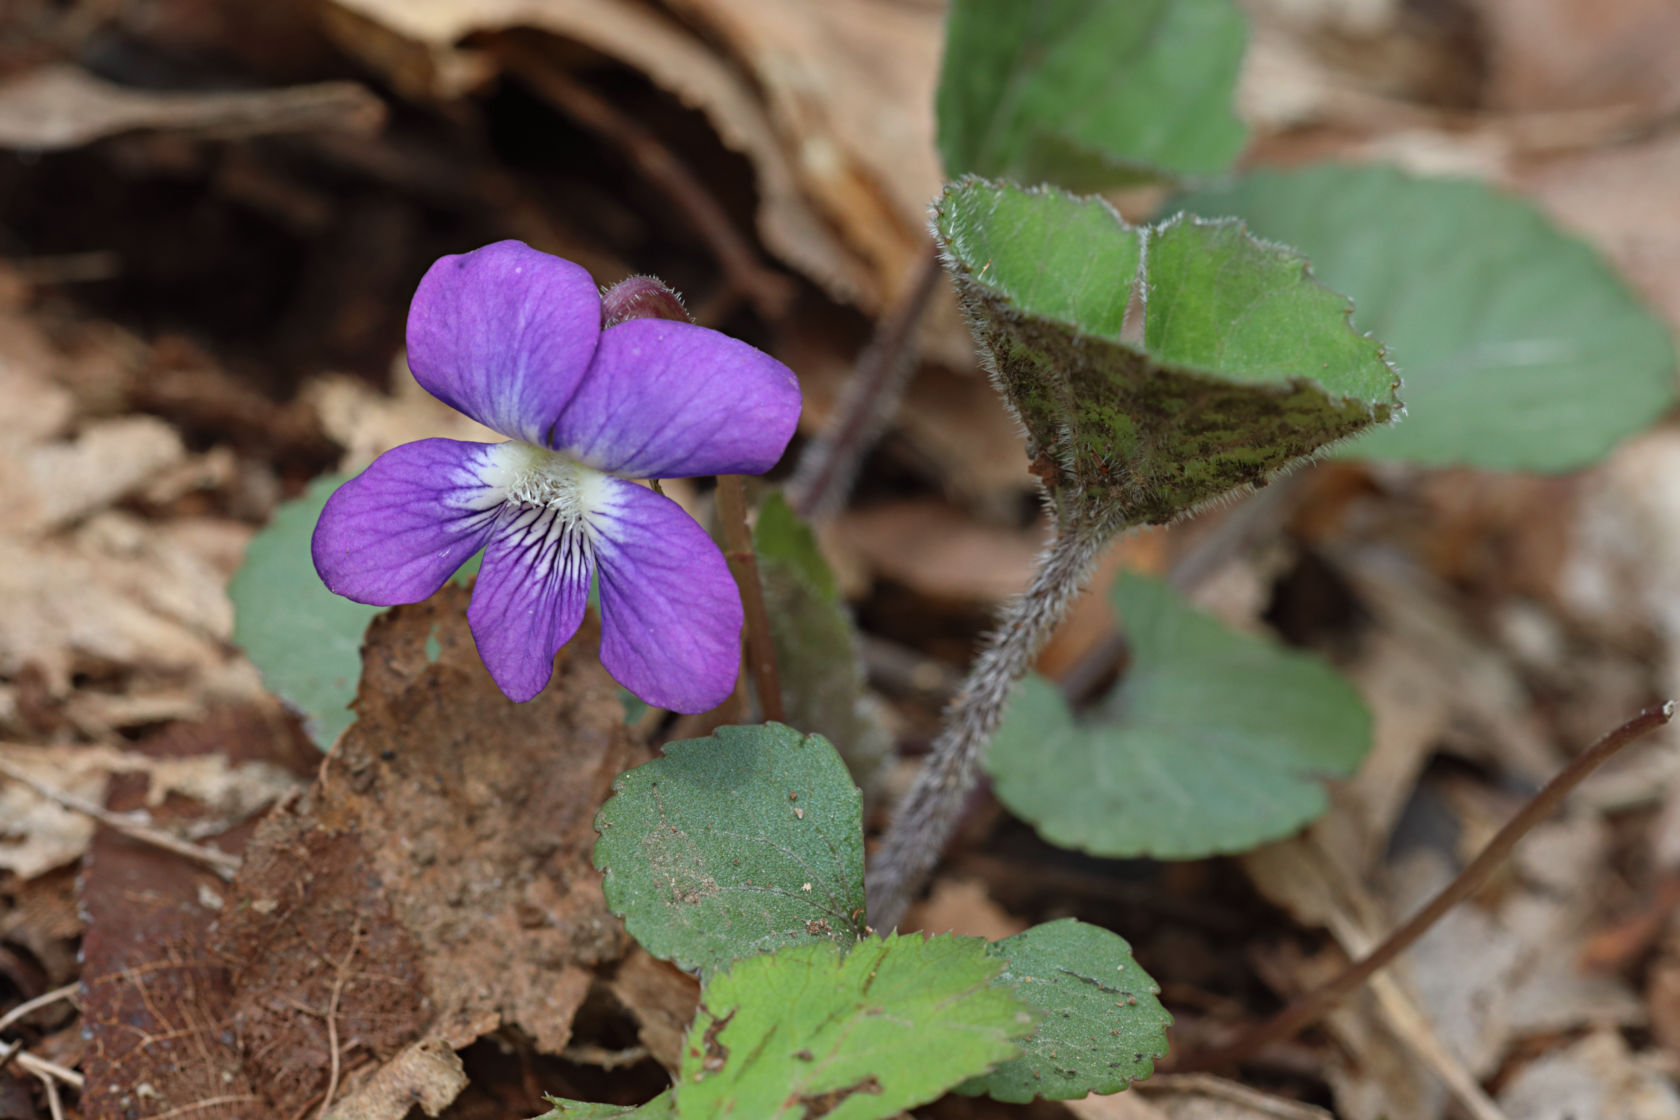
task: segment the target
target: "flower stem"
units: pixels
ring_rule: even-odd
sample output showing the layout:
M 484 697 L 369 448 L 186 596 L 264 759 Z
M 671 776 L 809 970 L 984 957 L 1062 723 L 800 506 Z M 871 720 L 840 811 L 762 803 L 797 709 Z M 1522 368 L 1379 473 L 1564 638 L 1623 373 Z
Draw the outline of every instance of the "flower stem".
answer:
M 1025 674 L 1045 639 L 1086 582 L 1099 552 L 1117 527 L 1110 522 L 1061 511 L 1057 517 L 1055 535 L 1044 551 L 1028 589 L 1002 609 L 998 625 L 972 667 L 962 688 L 946 712 L 943 727 L 928 759 L 899 806 L 876 855 L 868 879 L 868 911 L 870 923 L 883 931 L 895 927 L 942 853 L 958 823 L 967 795 L 976 783 L 982 753 L 1001 722 L 1017 681 Z
M 942 269 L 937 247 L 929 243 L 909 284 L 859 357 L 841 399 L 837 415 L 822 434 L 808 444 L 786 489 L 791 506 L 802 517 L 811 521 L 833 515 L 845 501 L 863 457 L 900 401 L 916 352 L 913 344 L 916 328 L 937 285 Z
M 1452 908 L 1477 892 L 1523 837 L 1560 805 L 1566 796 L 1595 769 L 1626 746 L 1669 722 L 1675 715 L 1676 703 L 1672 700 L 1646 710 L 1609 733 L 1571 761 L 1511 818 L 1463 871 L 1402 926 L 1393 931 L 1380 945 L 1328 982 L 1299 998 L 1280 1012 L 1222 1047 L 1193 1054 L 1177 1066 L 1178 1070 L 1210 1070 L 1246 1060 L 1268 1044 L 1283 1042 L 1328 1013 L 1335 1005 L 1403 953 Z
M 726 556 L 739 588 L 744 611 L 747 659 L 753 675 L 762 715 L 766 721 L 782 721 L 785 716 L 775 652 L 770 633 L 768 616 L 763 597 L 751 532 L 747 523 L 747 508 L 743 478 L 738 475 L 722 475 L 717 478 L 716 501 L 727 549 Z

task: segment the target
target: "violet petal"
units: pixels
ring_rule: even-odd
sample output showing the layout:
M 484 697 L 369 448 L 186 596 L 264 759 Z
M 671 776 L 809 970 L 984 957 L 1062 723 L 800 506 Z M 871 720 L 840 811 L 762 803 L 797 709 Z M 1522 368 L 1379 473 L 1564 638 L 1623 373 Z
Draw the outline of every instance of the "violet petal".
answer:
M 591 367 L 560 416 L 551 445 L 598 469 L 637 478 L 671 478 L 724 473 L 760 474 L 776 465 L 794 431 L 802 404 L 798 380 L 786 366 L 746 343 L 692 324 L 656 319 L 634 319 L 603 330 Z
M 435 438 L 402 445 L 380 456 L 362 474 L 344 484 L 327 500 L 312 537 L 312 554 L 317 571 L 329 590 L 358 602 L 382 606 L 418 602 L 429 597 L 482 546 L 496 520 L 503 500 L 502 490 L 483 481 L 485 472 L 493 466 L 494 445 Z
M 501 434 L 540 445 L 546 442 L 551 428 L 590 365 L 601 331 L 600 299 L 596 285 L 584 268 L 514 241 L 502 241 L 462 255 L 445 256 L 434 263 L 422 279 L 410 307 L 407 330 L 408 362 L 418 382 L 437 398 Z
M 538 696 L 551 677 L 554 655 L 577 631 L 586 608 L 593 561 L 586 528 L 576 522 L 566 523 L 552 507 L 508 506 L 492 534 L 473 590 L 468 619 L 481 657 L 495 682 L 510 699 L 521 703 Z
M 715 542 L 672 500 L 634 484 L 610 478 L 611 500 L 598 505 L 590 514 L 598 565 L 602 621 L 601 662 L 618 682 L 651 705 L 683 713 L 699 713 L 715 707 L 732 693 L 739 667 L 742 608 L 736 585 Z

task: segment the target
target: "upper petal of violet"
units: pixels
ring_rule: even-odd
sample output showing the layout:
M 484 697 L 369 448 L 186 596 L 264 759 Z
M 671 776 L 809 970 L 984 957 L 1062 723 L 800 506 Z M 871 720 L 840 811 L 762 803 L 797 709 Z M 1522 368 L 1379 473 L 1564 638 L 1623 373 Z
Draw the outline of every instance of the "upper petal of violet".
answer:
M 498 516 L 505 494 L 485 477 L 495 463 L 495 446 L 433 437 L 403 445 L 381 455 L 365 472 L 341 486 L 327 501 L 312 537 L 312 553 L 317 572 L 330 590 L 358 602 L 382 606 L 418 602 L 430 596 L 483 545 Z
M 725 473 L 760 474 L 776 465 L 793 434 L 802 405 L 798 379 L 785 365 L 747 344 L 710 329 L 674 321 L 644 318 L 621 323 L 602 331 L 592 365 L 558 419 L 551 446 L 601 470 L 636 478 L 672 478 Z
M 441 257 L 425 274 L 411 304 L 407 328 L 408 362 L 418 382 L 436 397 L 501 434 L 541 445 L 590 365 L 601 333 L 600 297 L 595 283 L 584 268 L 514 241 L 501 241 L 465 254 Z

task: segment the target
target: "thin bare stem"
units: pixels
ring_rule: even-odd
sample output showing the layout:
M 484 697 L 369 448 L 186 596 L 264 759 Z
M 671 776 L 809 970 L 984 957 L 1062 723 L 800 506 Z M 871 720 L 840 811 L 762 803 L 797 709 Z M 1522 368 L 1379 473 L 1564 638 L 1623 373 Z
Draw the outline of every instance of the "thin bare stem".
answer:
M 70 984 L 47 992 L 26 1001 L 0 1015 L 0 1031 L 7 1029 L 13 1024 L 35 1011 L 60 1001 L 72 999 L 78 991 L 79 984 Z
M 128 837 L 169 851 L 200 863 L 228 878 L 241 866 L 241 858 L 217 849 L 199 845 L 180 839 L 156 827 L 138 822 L 83 799 L 42 784 L 21 769 L 0 759 L 0 774 L 28 787 L 36 793 L 69 810 L 83 814 Z
M 740 590 L 744 611 L 747 657 L 752 672 L 764 720 L 780 722 L 785 718 L 778 668 L 756 561 L 756 553 L 748 524 L 744 482 L 740 475 L 718 476 L 716 494 L 718 512 L 725 539 L 727 558 Z
M 85 1085 L 82 1074 L 44 1058 L 39 1057 L 24 1049 L 18 1049 L 15 1053 L 16 1064 L 22 1069 L 37 1076 L 51 1078 L 79 1090 Z
M 1677 710 L 1673 700 L 1647 710 L 1615 729 L 1574 759 L 1513 816 L 1463 871 L 1419 911 L 1389 935 L 1381 944 L 1327 983 L 1301 997 L 1268 1020 L 1246 1031 L 1229 1044 L 1190 1056 L 1177 1067 L 1181 1070 L 1211 1070 L 1244 1061 L 1269 1044 L 1285 1041 L 1329 1012 L 1335 1005 L 1403 953 L 1452 908 L 1478 891 L 1524 836 L 1551 813 L 1586 776 L 1626 746 L 1670 721 Z
M 844 504 L 862 459 L 898 406 L 915 356 L 914 336 L 942 272 L 937 248 L 930 242 L 909 285 L 878 326 L 875 334 L 857 361 L 834 418 L 826 431 L 806 445 L 787 490 L 790 504 L 804 519 L 813 520 L 830 516 Z
M 760 314 L 772 319 L 782 316 L 795 291 L 790 280 L 765 266 L 714 195 L 653 133 L 631 116 L 570 77 L 536 49 L 503 37 L 495 41 L 491 50 L 538 95 L 574 121 L 621 149 L 636 167 L 684 215 L 717 259 L 728 285 L 746 296 Z
M 981 755 L 1002 720 L 1017 681 L 1026 673 L 1041 645 L 1086 582 L 1100 549 L 1111 538 L 1114 526 L 1064 512 L 1057 517 L 1056 535 L 1043 553 L 1028 589 L 1002 609 L 998 627 L 975 662 L 958 696 L 946 710 L 943 727 L 924 766 L 897 809 L 868 875 L 868 913 L 871 924 L 882 930 L 894 928 L 944 850 L 959 820 L 966 797 L 976 783 Z

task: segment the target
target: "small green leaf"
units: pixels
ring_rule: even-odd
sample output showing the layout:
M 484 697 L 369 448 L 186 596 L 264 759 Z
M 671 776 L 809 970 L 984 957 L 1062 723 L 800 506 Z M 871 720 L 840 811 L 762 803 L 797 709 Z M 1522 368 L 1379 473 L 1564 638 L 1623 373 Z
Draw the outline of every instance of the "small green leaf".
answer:
M 1352 331 L 1347 300 L 1314 282 L 1298 254 L 1248 238 L 1236 224 L 1177 220 L 1150 231 L 1128 227 L 1104 201 L 971 179 L 948 187 L 938 206 L 937 229 L 969 317 L 998 384 L 1026 427 L 1052 495 L 1078 495 L 1129 524 L 1162 523 L 1240 486 L 1258 484 L 1283 467 L 1397 413 L 1396 378 L 1377 343 Z M 1126 325 L 1128 302 L 1140 280 L 1149 294 L 1141 332 Z
M 893 936 L 864 940 L 845 955 L 837 945 L 803 945 L 743 960 L 710 980 L 702 993 L 702 1006 L 685 1045 L 677 1092 L 679 1115 L 767 1120 L 821 1115 L 833 1120 L 877 1120 L 933 1099 L 955 1085 L 1018 1053 L 1016 1039 L 1031 1031 L 1034 1018 L 1006 987 L 992 984 L 1002 964 L 979 938 Z
M 533 1120 L 663 1120 L 675 1116 L 673 1092 L 669 1089 L 642 1105 L 629 1106 L 584 1102 L 550 1096 L 544 1097 L 554 1108 Z
M 762 507 L 755 533 L 761 581 L 782 682 L 782 697 L 787 719 L 796 726 L 817 729 L 835 745 L 856 782 L 867 787 L 892 746 L 893 738 L 882 722 L 877 703 L 869 694 L 853 621 L 841 598 L 838 583 L 817 546 L 814 534 L 795 514 L 779 494 L 771 494 Z
M 850 946 L 865 930 L 861 798 L 833 747 L 819 735 L 806 736 L 782 724 L 719 728 L 710 739 L 670 742 L 661 757 L 620 775 L 596 820 L 595 864 L 605 872 L 603 888 L 609 908 L 624 918 L 628 931 L 649 953 L 685 968 L 711 972 L 736 960 L 807 940 Z
M 360 604 L 331 593 L 321 581 L 312 562 L 311 541 L 320 513 L 333 492 L 348 479 L 339 473 L 315 478 L 300 497 L 280 504 L 268 525 L 252 538 L 241 567 L 228 587 L 235 610 L 234 641 L 257 667 L 266 687 L 299 713 L 310 736 L 325 751 L 355 719 L 349 707 L 356 694 L 362 666 L 360 649 L 368 625 L 382 608 Z M 478 570 L 479 557 L 470 559 L 455 578 L 465 580 Z
M 1126 573 L 1111 594 L 1132 646 L 1133 660 L 1121 682 L 1086 721 L 1076 721 L 1059 692 L 1042 678 L 1028 677 L 989 750 L 987 762 L 999 799 L 1053 843 L 1102 855 L 1185 859 L 1245 850 L 1288 834 L 1323 813 L 1328 802 L 1321 782 L 1353 773 L 1371 745 L 1371 720 L 1351 684 L 1320 660 L 1257 636 L 1235 632 L 1187 606 L 1162 584 Z
M 1089 0 L 953 0 L 948 17 L 946 50 L 936 102 L 941 154 L 949 177 L 974 174 L 1090 190 L 1175 175 L 1222 172 L 1244 146 L 1245 129 L 1231 105 L 1247 32 L 1243 17 L 1230 0 L 1128 0 L 1124 3 L 1094 3 Z
M 754 532 L 755 548 L 761 559 L 770 558 L 789 565 L 796 574 L 803 578 L 822 600 L 834 603 L 842 602 L 838 580 L 822 553 L 812 529 L 800 519 L 780 492 L 770 492 L 760 507 Z
M 235 610 L 234 641 L 257 667 L 266 687 L 302 716 L 305 728 L 321 748 L 326 750 L 355 719 L 349 707 L 355 696 L 362 667 L 360 649 L 365 630 L 379 609 L 336 596 L 323 585 L 313 565 L 310 543 L 317 520 L 328 498 L 347 478 L 341 474 L 316 478 L 299 498 L 280 504 L 268 525 L 251 539 L 242 565 L 228 588 Z
M 1318 276 L 1357 301 L 1356 322 L 1388 343 L 1405 380 L 1406 424 L 1366 434 L 1346 450 L 1353 455 L 1434 465 L 1465 464 L 1495 469 L 1561 471 L 1587 465 L 1667 411 L 1677 397 L 1672 335 L 1586 243 L 1561 232 L 1527 202 L 1473 182 L 1420 179 L 1383 167 L 1321 166 L 1249 175 L 1229 186 L 1192 194 L 1179 203 L 1196 214 L 1239 216 L 1260 234 L 1305 250 Z
M 1036 1097 L 1057 1100 L 1117 1092 L 1153 1073 L 1153 1061 L 1168 1052 L 1165 1030 L 1172 1020 L 1156 997 L 1160 987 L 1137 965 L 1125 940 L 1110 931 L 1069 918 L 1037 926 L 991 945 L 992 954 L 1009 962 L 995 983 L 1010 987 L 1020 999 L 1042 1012 L 1036 1032 L 1024 1042 L 1022 1055 L 959 1087 L 960 1093 L 985 1094 L 1004 1102 L 1027 1102 Z

